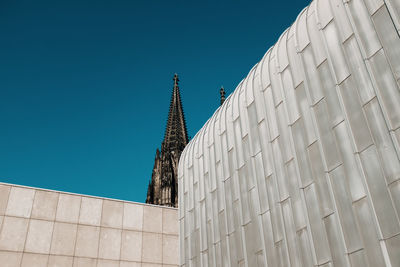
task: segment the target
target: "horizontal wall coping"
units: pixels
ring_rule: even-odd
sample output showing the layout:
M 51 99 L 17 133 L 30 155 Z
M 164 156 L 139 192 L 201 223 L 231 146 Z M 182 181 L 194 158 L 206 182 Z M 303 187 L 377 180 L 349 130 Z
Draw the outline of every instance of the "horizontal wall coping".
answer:
M 0 185 L 10 186 L 15 187 L 24 188 L 42 191 L 52 192 L 66 194 L 70 195 L 87 197 L 105 200 L 115 201 L 117 202 L 130 203 L 138 205 L 149 206 L 155 207 L 168 209 L 177 210 L 178 208 L 171 207 L 167 206 L 163 206 L 151 204 L 144 203 L 131 201 L 124 200 L 111 198 L 95 196 L 91 195 L 74 193 L 56 190 L 41 188 L 14 184 L 2 182 L 0 182 Z

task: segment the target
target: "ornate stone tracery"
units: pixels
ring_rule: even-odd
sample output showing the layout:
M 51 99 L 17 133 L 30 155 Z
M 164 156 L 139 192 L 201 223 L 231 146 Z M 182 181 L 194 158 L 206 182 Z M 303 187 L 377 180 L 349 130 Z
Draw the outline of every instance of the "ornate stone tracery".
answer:
M 161 153 L 157 147 L 156 156 L 151 179 L 148 188 L 146 203 L 176 207 L 178 202 L 177 173 L 178 160 L 183 150 L 188 142 L 188 137 L 179 88 L 179 79 L 177 74 L 175 74 L 173 79 L 174 83 L 170 105 L 165 135 L 161 147 Z

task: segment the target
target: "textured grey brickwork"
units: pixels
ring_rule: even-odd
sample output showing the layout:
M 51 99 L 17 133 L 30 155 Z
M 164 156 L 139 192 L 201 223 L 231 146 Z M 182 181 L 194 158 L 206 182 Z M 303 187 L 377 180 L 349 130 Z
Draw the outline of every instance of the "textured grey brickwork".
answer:
M 280 38 L 191 141 L 183 152 L 179 166 L 180 266 L 361 266 L 400 266 L 400 161 L 400 48 L 399 29 L 400 0 L 320 0 L 313 2 L 301 12 L 296 21 Z
M 109 199 L 67 193 L 5 184 L 0 183 L 0 266 L 5 267 L 81 267 L 104 267 L 145 267 L 178 266 L 178 232 L 177 209 Z

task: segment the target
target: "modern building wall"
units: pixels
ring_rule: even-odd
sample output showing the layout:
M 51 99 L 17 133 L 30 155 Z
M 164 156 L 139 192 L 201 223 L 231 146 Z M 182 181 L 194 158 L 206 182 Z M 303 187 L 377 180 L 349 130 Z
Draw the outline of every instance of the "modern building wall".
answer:
M 95 197 L 5 184 L 0 184 L 0 266 L 5 267 L 82 267 L 106 267 L 166 267 L 178 266 L 178 232 L 177 209 Z
M 179 165 L 180 266 L 341 266 L 359 267 L 400 266 L 400 146 L 400 50 L 399 27 L 400 2 L 396 0 L 321 0 L 313 2 L 301 12 L 296 21 L 280 38 L 191 141 L 182 154 Z

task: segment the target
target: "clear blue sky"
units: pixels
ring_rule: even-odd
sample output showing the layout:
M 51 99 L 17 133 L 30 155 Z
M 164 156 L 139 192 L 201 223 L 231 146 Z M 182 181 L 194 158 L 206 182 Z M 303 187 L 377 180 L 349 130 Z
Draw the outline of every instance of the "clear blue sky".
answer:
M 219 105 L 219 88 L 223 84 L 229 94 L 254 65 L 260 60 L 269 47 L 273 45 L 284 30 L 291 25 L 299 13 L 309 2 L 303 0 L 265 1 L 151 1 L 116 0 L 110 1 L 62 0 L 36 1 L 0 0 L 0 182 L 5 182 L 86 194 L 143 202 L 152 170 L 156 148 L 160 146 L 164 133 L 172 87 L 172 77 L 175 72 L 179 73 L 181 91 L 189 135 L 193 137 Z

